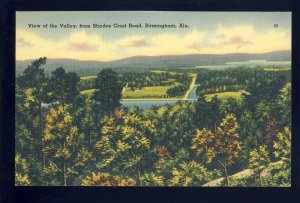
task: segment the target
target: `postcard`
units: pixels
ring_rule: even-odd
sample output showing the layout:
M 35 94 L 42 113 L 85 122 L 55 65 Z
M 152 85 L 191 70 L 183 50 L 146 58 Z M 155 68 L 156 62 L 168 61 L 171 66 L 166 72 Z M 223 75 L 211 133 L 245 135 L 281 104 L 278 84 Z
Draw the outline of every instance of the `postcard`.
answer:
M 164 11 L 16 11 L 16 24 L 15 153 L 15 186 L 124 186 L 147 187 L 153 186 L 200 187 L 291 187 L 291 12 L 242 12 Z

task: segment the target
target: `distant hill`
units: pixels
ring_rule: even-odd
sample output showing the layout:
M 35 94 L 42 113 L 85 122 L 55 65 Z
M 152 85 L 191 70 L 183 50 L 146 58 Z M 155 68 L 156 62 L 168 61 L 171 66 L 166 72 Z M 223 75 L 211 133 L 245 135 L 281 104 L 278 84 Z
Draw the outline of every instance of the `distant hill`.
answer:
M 94 75 L 98 73 L 101 69 L 108 68 L 112 68 L 118 71 L 134 70 L 141 71 L 149 69 L 153 69 L 157 68 L 162 69 L 167 69 L 187 67 L 201 66 L 206 65 L 223 65 L 227 62 L 232 62 L 254 60 L 283 61 L 291 61 L 291 51 L 284 51 L 278 51 L 259 54 L 238 53 L 234 54 L 200 54 L 178 55 L 147 56 L 139 56 L 129 57 L 118 60 L 108 62 L 94 61 L 84 61 L 73 59 L 59 59 L 47 58 L 47 63 L 44 67 L 46 74 L 49 74 L 58 67 L 61 66 L 67 71 L 73 71 L 81 75 Z M 18 75 L 22 74 L 23 70 L 35 59 L 30 60 L 16 61 L 16 74 Z

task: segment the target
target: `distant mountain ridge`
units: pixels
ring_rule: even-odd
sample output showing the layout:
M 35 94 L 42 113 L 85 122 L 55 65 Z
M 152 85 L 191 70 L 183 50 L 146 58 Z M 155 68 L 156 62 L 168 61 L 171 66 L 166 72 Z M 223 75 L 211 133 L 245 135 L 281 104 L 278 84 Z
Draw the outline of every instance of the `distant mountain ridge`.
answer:
M 258 54 L 241 53 L 225 54 L 198 54 L 176 55 L 147 56 L 134 56 L 112 61 L 107 62 L 91 60 L 86 61 L 74 59 L 63 59 L 47 58 L 47 62 L 44 67 L 46 74 L 49 74 L 58 67 L 61 66 L 67 71 L 72 71 L 76 72 L 80 75 L 86 75 L 97 74 L 101 69 L 108 68 L 112 68 L 118 70 L 124 71 L 129 70 L 144 70 L 157 68 L 164 69 L 200 66 L 211 65 L 223 65 L 227 62 L 245 61 L 252 60 L 284 61 L 291 61 L 291 51 L 287 50 L 283 50 L 281 51 L 277 51 Z M 28 60 L 16 60 L 16 73 L 17 75 L 21 74 L 26 67 L 35 59 Z

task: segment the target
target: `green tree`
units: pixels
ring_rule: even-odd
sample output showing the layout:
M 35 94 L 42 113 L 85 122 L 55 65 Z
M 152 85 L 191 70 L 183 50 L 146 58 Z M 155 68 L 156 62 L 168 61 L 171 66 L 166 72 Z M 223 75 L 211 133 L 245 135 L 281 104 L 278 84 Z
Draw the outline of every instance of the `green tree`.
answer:
M 222 116 L 221 107 L 221 100 L 219 99 L 218 98 L 216 94 L 210 101 L 209 104 L 209 110 L 208 115 L 204 115 L 207 116 L 208 116 L 210 120 L 209 119 L 209 123 L 208 128 L 210 129 L 214 129 L 215 133 L 216 132 L 216 128 L 217 124 L 221 121 L 223 114 Z
M 43 139 L 45 146 L 43 152 L 47 160 L 46 172 L 52 175 L 53 178 L 58 174 L 62 175 L 61 182 L 66 187 L 68 177 L 72 174 L 77 174 L 74 170 L 75 163 L 77 154 L 81 148 L 81 144 L 83 139 L 83 135 L 78 132 L 78 128 L 72 125 L 72 118 L 68 112 L 60 105 L 57 109 L 51 108 L 46 118 L 45 127 L 43 134 Z
M 28 166 L 26 160 L 21 157 L 20 154 L 16 154 L 15 159 L 15 185 L 18 186 L 27 186 L 31 185 L 31 182 L 29 178 L 28 170 Z
M 278 123 L 275 118 L 271 117 L 267 120 L 266 134 L 265 138 L 265 142 L 268 148 L 271 155 L 271 160 L 275 160 L 274 159 L 273 155 L 274 153 L 273 143 L 277 135 L 278 131 Z
M 42 140 L 43 128 L 42 102 L 48 97 L 47 94 L 47 80 L 45 76 L 44 69 L 41 68 L 41 66 L 46 64 L 46 57 L 44 57 L 36 60 L 32 62 L 31 63 L 24 71 L 23 75 L 18 79 L 19 83 L 19 87 L 23 87 L 22 88 L 31 90 L 31 95 L 33 98 L 33 102 L 38 109 L 38 121 L 39 125 L 38 130 L 39 138 L 38 138 L 41 150 L 37 151 L 42 151 L 44 148 Z M 45 161 L 43 156 L 41 152 L 41 156 L 45 167 Z
M 166 116 L 169 118 L 163 119 L 167 121 L 166 123 L 162 123 L 162 121 L 160 121 L 161 123 L 167 131 L 163 133 L 159 132 L 159 137 L 162 141 L 161 145 L 162 144 L 166 146 L 170 152 L 174 154 L 181 148 L 189 149 L 190 145 L 190 140 L 192 139 L 193 135 L 194 128 L 193 125 L 193 118 L 192 116 L 195 112 L 193 105 L 188 102 L 185 102 L 181 103 L 176 103 L 170 110 Z
M 286 127 L 283 132 L 279 132 L 274 142 L 273 141 L 274 150 L 275 148 L 274 154 L 276 158 L 279 158 L 285 162 L 290 168 L 291 164 L 291 133 L 288 127 Z
M 198 156 L 204 154 L 207 163 L 211 163 L 214 159 L 221 165 L 224 170 L 225 180 L 226 185 L 229 186 L 228 175 L 227 168 L 235 163 L 235 161 L 239 156 L 241 141 L 237 130 L 238 130 L 239 126 L 234 115 L 229 113 L 222 121 L 217 129 L 216 133 L 213 133 L 209 130 L 205 129 L 199 130 L 197 128 L 196 136 L 192 140 L 192 149 L 196 150 Z
M 200 129 L 204 128 L 208 128 L 209 124 L 209 116 L 207 116 L 208 114 L 208 102 L 207 102 L 204 94 L 200 94 L 198 98 L 196 103 L 195 104 L 195 108 L 194 121 L 196 126 Z
M 136 182 L 131 178 L 126 177 L 123 179 L 119 176 L 114 176 L 108 173 L 92 173 L 92 175 L 90 176 L 88 176 L 82 180 L 82 186 L 132 186 L 136 185 Z
M 291 127 L 291 83 L 287 83 L 280 91 L 279 96 L 277 101 L 277 105 L 278 117 L 279 119 L 280 117 L 279 124 L 280 129 L 281 129 L 285 127 Z
M 59 67 L 50 74 L 52 74 L 50 79 L 49 83 L 53 92 L 53 95 L 55 95 L 55 99 L 57 99 L 63 107 L 65 106 L 66 94 L 66 83 L 67 75 L 63 67 Z
M 67 103 L 72 104 L 72 107 L 74 112 L 77 110 L 78 106 L 78 99 L 80 96 L 80 92 L 78 86 L 78 85 L 80 81 L 80 77 L 74 72 L 68 72 L 66 76 L 67 76 L 66 85 L 66 102 L 69 102 Z
M 243 107 L 241 103 L 238 99 L 232 97 L 228 97 L 223 103 L 222 101 L 221 107 L 223 116 L 231 113 L 235 114 L 237 118 L 240 118 L 243 112 Z
M 16 91 L 16 95 L 15 118 L 15 126 L 16 130 L 15 137 L 15 148 L 16 152 L 20 154 L 23 157 L 27 158 L 26 156 L 30 155 L 38 158 L 40 155 L 40 151 L 39 153 L 40 148 L 39 144 L 40 142 L 40 138 L 38 132 L 35 132 L 34 114 L 29 106 L 28 97 L 25 90 L 17 85 L 15 91 Z
M 269 154 L 267 150 L 266 151 L 267 147 L 265 144 L 264 146 L 260 146 L 258 150 L 257 149 L 253 149 L 250 153 L 249 168 L 253 170 L 254 170 L 254 186 L 257 186 L 256 179 L 257 175 L 258 177 L 260 187 L 262 185 L 261 178 L 261 173 L 264 169 L 270 162 Z
M 165 178 L 163 176 L 155 174 L 156 173 L 147 173 L 143 175 L 142 178 L 141 177 L 144 186 L 164 186 L 164 182 Z
M 96 90 L 92 98 L 95 102 L 93 108 L 96 114 L 96 117 L 100 116 L 101 117 L 105 115 L 109 115 L 113 113 L 115 109 L 116 108 L 120 106 L 120 102 L 122 90 L 122 86 L 118 83 L 117 73 L 114 71 L 110 69 L 104 69 L 97 75 L 96 84 L 95 83 Z
M 257 148 L 261 145 L 263 145 L 263 137 L 261 132 L 257 130 L 257 124 L 252 112 L 248 111 L 249 110 L 244 110 L 239 120 L 240 127 L 239 130 L 239 135 L 241 136 L 241 140 L 243 140 L 243 144 L 241 147 L 241 152 L 240 161 L 238 161 L 242 164 L 241 168 L 248 166 L 249 162 L 249 157 L 251 149 Z
M 91 152 L 93 149 L 93 147 L 95 143 L 95 140 L 98 134 L 98 130 L 96 127 L 95 122 L 92 118 L 92 110 L 89 103 L 87 103 L 85 107 L 81 107 L 76 110 L 74 114 L 74 123 L 84 135 L 84 144 Z
M 277 172 L 279 173 L 274 175 L 277 177 L 274 177 L 275 181 L 279 183 L 280 185 L 289 186 L 291 185 L 291 133 L 289 128 L 285 127 L 283 131 L 278 133 L 276 138 L 274 142 L 273 141 L 274 149 L 274 154 L 276 158 L 280 158 L 283 162 L 284 164 L 282 165 L 281 172 Z
M 171 186 L 199 186 L 203 184 L 207 181 L 208 181 L 209 175 L 207 169 L 203 166 L 194 161 L 189 161 L 191 162 L 182 162 L 179 166 L 178 168 L 173 168 L 172 172 L 173 176 L 171 180 L 169 182 Z
M 80 80 L 79 76 L 76 73 L 72 72 L 66 73 L 63 67 L 60 67 L 51 73 L 52 74 L 49 83 L 52 93 L 53 91 L 54 98 L 58 100 L 63 107 L 64 107 L 66 103 L 71 104 L 72 104 L 74 112 L 77 108 L 77 98 L 79 97 L 79 93 L 78 84 Z
M 146 170 L 145 166 L 149 160 L 147 160 L 151 152 L 151 141 L 156 134 L 155 128 L 150 120 L 142 120 L 139 116 L 135 115 L 126 115 L 121 118 L 108 117 L 106 116 L 103 118 L 102 123 L 101 135 L 100 140 L 96 143 L 96 147 L 100 154 L 100 158 L 98 166 L 104 170 L 112 170 L 112 173 L 119 174 L 127 174 L 131 176 L 134 176 L 138 184 L 142 186 L 141 175 L 142 170 Z

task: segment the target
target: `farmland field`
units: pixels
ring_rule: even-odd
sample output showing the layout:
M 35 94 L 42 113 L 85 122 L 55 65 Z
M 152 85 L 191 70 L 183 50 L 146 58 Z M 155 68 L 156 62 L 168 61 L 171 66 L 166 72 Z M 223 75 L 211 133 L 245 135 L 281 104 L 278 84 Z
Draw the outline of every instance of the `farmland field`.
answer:
M 152 86 L 144 87 L 140 90 L 132 90 L 128 87 L 126 87 L 124 92 L 123 93 L 122 98 L 126 99 L 141 98 L 167 98 L 167 90 L 173 87 L 180 85 L 180 83 L 176 82 L 175 81 L 173 85 L 159 86 Z M 179 98 L 178 96 L 177 98 Z
M 86 80 L 91 79 L 95 79 L 98 77 L 96 76 L 84 76 L 80 77 L 80 80 Z

